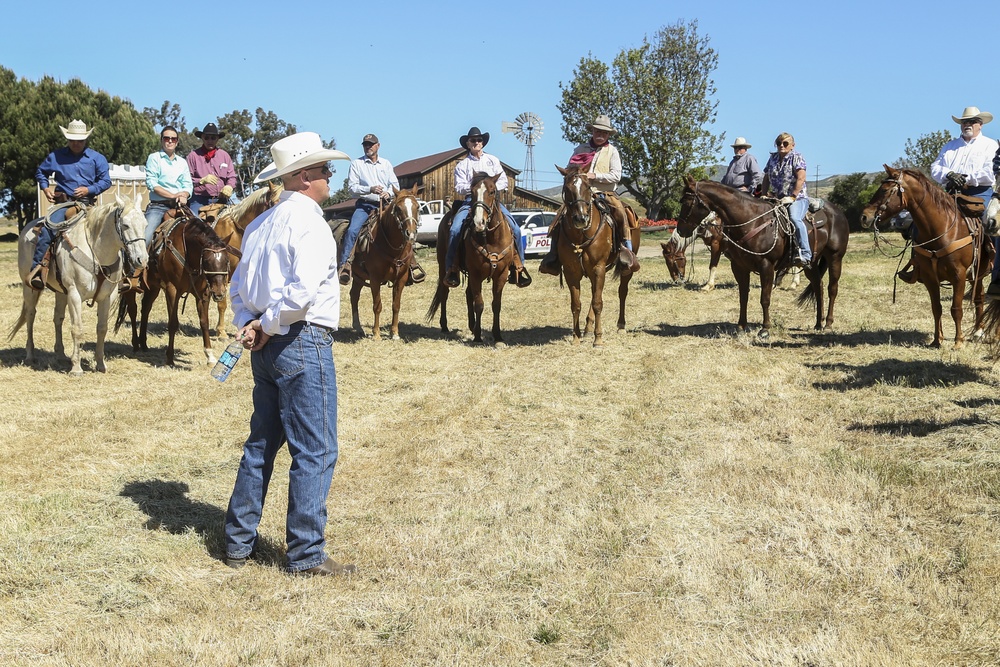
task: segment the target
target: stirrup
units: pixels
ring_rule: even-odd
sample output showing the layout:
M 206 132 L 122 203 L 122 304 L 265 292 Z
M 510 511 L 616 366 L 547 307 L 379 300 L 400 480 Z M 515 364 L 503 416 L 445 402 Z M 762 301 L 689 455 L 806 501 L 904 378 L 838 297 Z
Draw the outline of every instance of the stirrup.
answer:
M 339 274 L 339 281 L 341 285 L 347 285 L 351 283 L 352 277 L 352 270 L 350 262 L 346 262 L 341 268 Z
M 42 276 L 42 265 L 38 264 L 28 273 L 25 279 L 27 285 L 31 288 L 37 290 L 44 290 L 45 285 Z
M 447 287 L 455 288 L 460 286 L 460 273 L 458 269 L 453 267 L 447 271 L 442 281 Z
M 561 273 L 561 267 L 557 251 L 553 247 L 543 258 L 539 266 L 540 273 L 557 276 Z
M 409 279 L 407 283 L 408 284 L 420 283 L 424 281 L 426 277 L 425 273 L 418 263 L 414 262 L 410 267 Z

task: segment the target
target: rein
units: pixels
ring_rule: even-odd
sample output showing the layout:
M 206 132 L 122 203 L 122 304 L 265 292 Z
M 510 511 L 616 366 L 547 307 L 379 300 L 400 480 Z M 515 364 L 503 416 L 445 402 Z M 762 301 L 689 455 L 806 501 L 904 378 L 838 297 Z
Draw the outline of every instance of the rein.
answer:
M 471 231 L 470 239 L 477 252 L 491 265 L 491 271 L 495 271 L 499 262 L 504 259 L 514 247 L 514 241 L 512 237 L 508 245 L 499 251 L 491 252 L 487 247 L 489 243 L 486 239 L 487 234 L 496 231 L 502 224 L 506 224 L 505 216 L 501 213 L 496 224 L 490 226 L 495 213 L 500 212 L 500 208 L 496 203 L 496 194 L 494 204 L 490 206 L 481 201 L 473 202 L 470 212 L 471 216 L 479 206 L 487 213 L 487 223 L 484 231 L 480 232 Z M 476 239 L 481 236 L 485 242 L 480 246 Z
M 723 239 L 742 252 L 750 255 L 763 256 L 770 254 L 777 247 L 778 235 L 777 223 L 778 209 L 782 207 L 780 203 L 741 223 L 731 223 L 719 216 L 719 229 Z M 751 239 L 771 225 L 775 225 L 775 231 L 770 248 L 762 252 L 753 251 L 740 243 L 726 232 L 726 228 L 739 228 L 744 227 L 770 214 L 774 214 L 774 218 L 746 234 L 738 240 L 743 241 Z M 696 202 L 707 211 L 713 211 L 701 198 L 697 191 L 699 182 L 695 182 L 691 193 Z M 693 205 L 692 207 L 679 223 L 686 222 L 693 210 Z

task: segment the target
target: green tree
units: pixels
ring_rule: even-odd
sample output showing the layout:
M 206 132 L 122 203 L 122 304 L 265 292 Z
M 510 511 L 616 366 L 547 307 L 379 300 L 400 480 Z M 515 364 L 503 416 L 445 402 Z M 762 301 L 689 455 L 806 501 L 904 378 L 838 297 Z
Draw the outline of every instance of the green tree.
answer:
M 718 55 L 709 45 L 709 38 L 698 36 L 697 21 L 681 22 L 661 28 L 651 40 L 645 37 L 641 46 L 621 51 L 610 67 L 589 56 L 582 59 L 568 85 L 560 85 L 562 99 L 558 107 L 563 117 L 562 130 L 567 141 L 578 142 L 588 139 L 585 126 L 597 113 L 607 113 L 619 132 L 615 139 L 621 153 L 624 172 L 621 183 L 647 211 L 648 216 L 655 219 L 671 216 L 675 213 L 683 176 L 694 168 L 713 164 L 722 146 L 721 136 L 716 136 L 706 128 L 715 121 L 718 102 L 712 99 L 717 90 L 710 76 L 717 66 Z
M 105 156 L 110 163 L 127 164 L 144 163 L 146 156 L 156 145 L 156 136 L 149 124 L 130 102 L 102 91 L 94 91 L 77 78 L 64 83 L 45 76 L 37 83 L 17 78 L 13 71 L 0 67 L 0 199 L 4 213 L 16 217 L 21 228 L 26 221 L 38 217 L 35 175 L 38 166 L 49 152 L 67 144 L 59 128 L 74 119 L 82 120 L 95 130 L 87 145 Z
M 860 213 L 866 205 L 874 192 L 873 186 L 879 183 L 879 178 L 870 178 L 865 172 L 856 172 L 838 179 L 835 184 L 827 199 L 838 206 L 844 211 L 852 230 L 860 230 Z
M 943 146 L 953 138 L 948 130 L 942 130 L 921 135 L 914 141 L 908 137 L 904 150 L 904 156 L 896 160 L 891 167 L 918 170 L 929 176 L 932 163 L 936 160 Z

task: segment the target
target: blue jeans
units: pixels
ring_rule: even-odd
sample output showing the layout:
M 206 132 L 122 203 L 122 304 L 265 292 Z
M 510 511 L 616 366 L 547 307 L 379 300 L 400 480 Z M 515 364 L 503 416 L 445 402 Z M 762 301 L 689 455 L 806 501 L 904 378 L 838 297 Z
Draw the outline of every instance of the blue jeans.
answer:
M 342 267 L 349 257 L 356 243 L 361 231 L 371 212 L 377 208 L 377 205 L 373 204 L 358 202 L 342 241 L 342 248 L 338 264 Z
M 789 206 L 789 215 L 796 228 L 796 236 L 800 255 L 804 261 L 811 261 L 812 257 L 812 253 L 808 238 L 808 234 L 805 223 L 805 216 L 808 210 L 809 202 L 808 198 L 798 198 L 797 200 Z
M 196 217 L 201 208 L 210 204 L 221 203 L 225 205 L 234 205 L 240 203 L 234 192 L 227 200 L 221 194 L 216 197 L 205 195 L 193 195 L 189 202 L 189 208 Z
M 145 232 L 145 237 L 147 248 L 152 245 L 154 233 L 156 229 L 162 221 L 165 214 L 172 206 L 166 202 L 154 201 L 150 201 L 145 211 L 145 217 L 147 222 L 147 226 Z
M 42 263 L 45 254 L 55 236 L 55 232 L 42 223 L 39 233 L 35 250 L 33 257 L 32 268 Z M 49 217 L 50 222 L 55 223 L 64 222 L 66 217 L 66 208 L 61 208 L 51 213 Z
M 468 197 L 458 210 L 453 218 L 449 234 L 449 241 L 446 258 L 446 269 L 454 266 L 458 248 L 458 240 L 463 225 L 469 213 L 471 200 Z M 521 230 L 514 220 L 511 214 L 503 204 L 498 202 L 501 209 L 511 228 L 515 246 L 523 266 L 525 258 Z
M 291 456 L 286 524 L 287 568 L 294 572 L 316 567 L 325 561 L 325 529 L 327 521 L 327 499 L 338 455 L 337 432 L 337 395 L 335 366 L 332 354 L 332 333 L 323 328 L 299 322 L 291 326 L 288 334 L 271 337 L 261 350 L 250 354 L 254 381 L 252 418 L 224 526 L 226 553 L 228 558 L 247 558 L 257 546 L 257 531 L 277 453 L 286 442 Z

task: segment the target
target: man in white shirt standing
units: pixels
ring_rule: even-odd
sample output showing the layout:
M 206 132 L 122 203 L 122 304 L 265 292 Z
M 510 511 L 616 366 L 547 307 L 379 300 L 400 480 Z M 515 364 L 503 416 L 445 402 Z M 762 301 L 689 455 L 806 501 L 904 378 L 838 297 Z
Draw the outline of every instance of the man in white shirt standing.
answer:
M 338 328 L 340 299 L 335 242 L 318 204 L 329 197 L 330 160 L 350 158 L 343 152 L 324 148 L 319 134 L 304 131 L 277 141 L 270 149 L 274 161 L 255 179 L 255 184 L 280 177 L 284 190 L 277 205 L 250 222 L 243 237 L 242 258 L 233 274 L 230 291 L 235 324 L 245 348 L 252 351 L 251 360 L 254 381 L 252 418 L 224 526 L 227 566 L 239 568 L 256 553 L 258 542 L 257 531 L 276 454 L 286 441 L 292 460 L 289 475 L 286 527 L 288 572 L 300 575 L 337 575 L 355 572 L 355 566 L 338 563 L 325 554 L 326 503 L 338 454 L 336 373 L 332 352 L 332 332 Z

